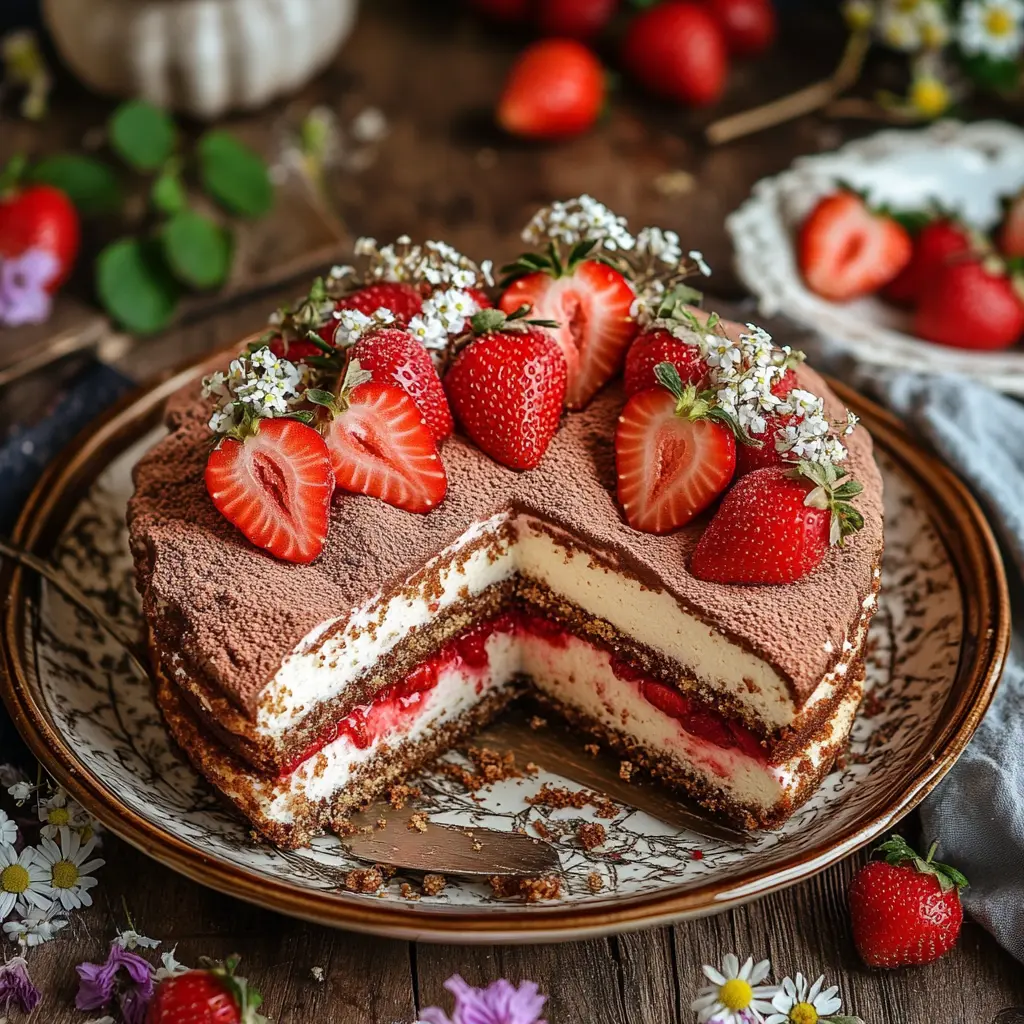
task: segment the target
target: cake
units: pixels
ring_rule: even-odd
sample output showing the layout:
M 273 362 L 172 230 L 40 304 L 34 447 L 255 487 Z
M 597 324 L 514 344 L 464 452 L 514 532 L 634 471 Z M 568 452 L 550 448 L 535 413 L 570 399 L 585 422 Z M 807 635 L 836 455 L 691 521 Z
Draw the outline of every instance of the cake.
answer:
M 472 299 L 481 336 L 461 350 L 451 339 L 469 324 L 447 313 L 444 345 L 431 347 L 430 292 L 421 282 L 425 313 L 375 305 L 388 288 L 408 288 L 408 266 L 376 248 L 370 272 L 327 297 L 319 282 L 307 302 L 275 318 L 249 360 L 273 350 L 289 382 L 279 387 L 282 432 L 312 430 L 330 395 L 304 395 L 317 382 L 296 367 L 308 340 L 315 373 L 336 373 L 322 338 L 324 323 L 332 328 L 328 344 L 344 353 L 346 379 L 332 402 L 337 430 L 353 422 L 345 395 L 369 394 L 372 382 L 351 376 L 357 348 L 374 333 L 401 330 L 434 352 L 460 429 L 446 436 L 415 387 L 405 394 L 422 401 L 421 434 L 440 436 L 441 493 L 405 486 L 385 500 L 330 458 L 347 493 L 335 493 L 313 516 L 323 515 L 322 546 L 291 550 L 291 561 L 248 540 L 252 519 L 242 523 L 211 478 L 211 427 L 228 427 L 219 448 L 246 453 L 247 427 L 233 435 L 248 408 L 224 374 L 190 385 L 167 403 L 167 435 L 137 465 L 128 524 L 157 682 L 157 701 L 171 732 L 198 770 L 240 810 L 261 837 L 288 848 L 340 827 L 350 811 L 408 778 L 527 693 L 617 755 L 703 805 L 750 828 L 774 827 L 785 821 L 825 776 L 843 748 L 862 694 L 866 634 L 877 599 L 882 541 L 881 483 L 870 440 L 816 373 L 774 348 L 766 372 L 772 387 L 785 376 L 782 398 L 766 400 L 776 411 L 752 416 L 725 393 L 727 374 L 720 366 L 697 409 L 693 387 L 669 399 L 682 437 L 700 439 L 687 457 L 717 466 L 707 445 L 744 430 L 754 437 L 749 457 L 762 462 L 687 513 L 683 523 L 636 528 L 642 515 L 627 496 L 625 427 L 655 392 L 619 375 L 626 349 L 640 353 L 640 336 L 697 348 L 706 374 L 716 346 L 766 352 L 764 335 L 664 304 L 693 297 L 678 282 L 635 274 L 627 319 L 633 325 L 611 370 L 593 387 L 594 350 L 557 355 L 567 341 L 545 316 L 546 326 L 506 324 L 477 285 L 486 272 L 444 249 L 442 263 L 463 269 L 455 283 Z M 541 349 L 558 406 L 549 430 L 551 393 L 524 408 L 531 468 L 514 467 L 506 437 L 499 448 L 476 419 L 466 400 L 494 405 L 516 385 L 502 378 L 500 398 L 491 402 L 460 382 L 478 380 L 457 362 L 478 346 L 474 367 L 485 366 L 486 338 L 525 348 L 527 336 L 547 337 L 557 359 Z M 732 582 L 730 575 L 762 574 L 753 537 L 744 568 L 717 554 L 738 511 L 768 488 L 798 488 L 807 560 L 770 568 L 788 582 Z M 681 497 L 702 491 L 692 474 L 655 482 L 678 520 Z M 270 480 L 285 521 L 294 510 L 292 477 Z M 819 517 L 842 543 L 818 547 Z M 260 379 L 243 357 L 237 379 Z M 375 410 L 399 385 L 374 391 Z M 406 451 L 371 455 L 397 465 Z M 772 489 L 771 515 L 785 503 Z M 566 393 L 579 409 L 562 413 Z

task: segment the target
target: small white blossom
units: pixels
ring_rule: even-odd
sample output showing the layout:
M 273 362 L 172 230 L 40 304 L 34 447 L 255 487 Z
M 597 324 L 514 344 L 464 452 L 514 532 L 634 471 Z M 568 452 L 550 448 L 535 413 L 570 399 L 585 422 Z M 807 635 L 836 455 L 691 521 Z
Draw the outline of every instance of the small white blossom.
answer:
M 635 251 L 640 256 L 648 255 L 654 259 L 673 267 L 678 266 L 682 256 L 682 249 L 678 234 L 673 231 L 663 230 L 657 227 L 646 227 L 637 233 Z
M 368 280 L 417 284 L 426 283 L 435 289 L 484 287 L 493 284 L 492 264 L 489 260 L 480 266 L 443 241 L 427 241 L 421 246 L 412 244 L 408 236 L 403 235 L 392 244 L 381 246 L 373 238 L 362 238 L 356 241 L 355 255 L 367 258 L 368 264 L 366 276 Z
M 636 240 L 628 230 L 626 219 L 617 215 L 589 195 L 585 194 L 575 199 L 554 203 L 537 211 L 522 232 L 522 239 L 530 245 L 540 246 L 552 241 L 571 247 L 585 240 L 595 242 L 609 251 L 627 251 L 634 248 Z
M 161 954 L 161 965 L 156 971 L 154 975 L 154 981 L 159 982 L 186 973 L 189 969 L 176 959 L 176 945 L 171 951 Z
M 18 838 L 18 828 L 16 822 L 9 817 L 1 808 L 0 811 L 0 845 L 6 844 L 13 846 Z
M 336 348 L 345 348 L 355 344 L 366 334 L 383 327 L 392 326 L 396 321 L 396 316 L 392 311 L 384 307 L 378 307 L 371 316 L 354 309 L 345 309 L 335 313 L 336 323 L 333 341 Z
M 60 787 L 56 787 L 48 797 L 39 800 L 37 808 L 38 819 L 42 823 L 41 834 L 51 840 L 56 838 L 60 827 L 68 827 L 78 829 L 85 827 L 90 821 L 84 810 Z
M 711 269 L 705 260 L 702 253 L 697 250 L 690 250 L 688 253 L 689 258 L 694 262 L 702 275 L 706 277 L 710 277 L 712 273 Z
M 133 950 L 137 948 L 154 949 L 161 945 L 161 940 L 157 940 L 141 935 L 131 928 L 120 933 L 115 937 L 114 942 L 118 945 L 127 950 Z
M 709 984 L 703 987 L 691 1005 L 692 1011 L 696 1013 L 699 1024 L 712 1021 L 716 1024 L 764 1024 L 763 1014 L 772 1012 L 773 1007 L 770 1001 L 777 991 L 775 987 L 762 984 L 770 972 L 769 960 L 763 960 L 755 964 L 751 957 L 741 965 L 736 954 L 729 953 L 724 956 L 720 970 L 710 965 L 704 965 L 702 971 Z
M 824 975 L 821 975 L 811 986 L 801 973 L 797 973 L 795 980 L 788 977 L 784 978 L 772 999 L 772 1008 L 775 1012 L 766 1018 L 765 1024 L 805 1024 L 829 1017 L 840 1010 L 842 1001 L 838 994 L 838 985 L 823 990 Z
M 460 335 L 465 329 L 468 321 L 479 309 L 479 305 L 468 292 L 452 289 L 435 291 L 422 305 L 422 319 L 435 318 L 443 324 L 446 334 Z
M 9 940 L 24 949 L 33 948 L 52 940 L 68 923 L 66 919 L 54 917 L 58 905 L 52 904 L 42 907 L 34 906 L 19 901 L 14 910 L 20 919 L 4 922 L 3 929 Z
M 447 347 L 449 338 L 447 329 L 444 323 L 438 317 L 428 317 L 417 315 L 410 320 L 407 328 L 427 350 L 441 350 Z
M 302 400 L 301 392 L 308 370 L 274 354 L 267 346 L 231 361 L 227 373 L 219 371 L 203 379 L 203 398 L 215 397 L 220 400 L 209 421 L 209 428 L 216 433 L 226 432 L 241 422 L 247 414 L 257 417 L 271 417 L 283 415 L 293 410 Z
M 1024 40 L 1024 2 L 1020 0 L 966 0 L 961 9 L 958 30 L 958 40 L 961 48 L 968 56 L 983 55 L 996 60 L 1013 60 L 1020 56 Z
M 23 806 L 32 796 L 36 788 L 27 781 L 18 781 L 9 786 L 7 790 L 8 793 L 18 806 Z

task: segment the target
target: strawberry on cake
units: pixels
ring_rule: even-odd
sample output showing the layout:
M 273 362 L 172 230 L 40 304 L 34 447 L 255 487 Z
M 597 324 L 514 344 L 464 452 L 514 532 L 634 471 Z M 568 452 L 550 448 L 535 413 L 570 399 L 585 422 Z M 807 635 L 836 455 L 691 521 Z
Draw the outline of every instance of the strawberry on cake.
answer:
M 754 828 L 779 825 L 815 789 L 844 745 L 862 692 L 865 637 L 876 602 L 882 541 L 881 483 L 869 437 L 815 373 L 758 327 L 729 324 L 699 311 L 687 277 L 706 270 L 699 253 L 683 254 L 676 234 L 650 227 L 632 235 L 624 221 L 587 196 L 541 210 L 523 235 L 540 249 L 511 265 L 493 297 L 489 263 L 478 266 L 443 243 L 358 244 L 366 269 L 338 268 L 228 365 L 170 400 L 166 436 L 138 465 L 128 521 L 164 717 L 193 763 L 271 842 L 294 847 L 339 824 L 348 811 L 430 762 L 525 691 L 628 760 L 716 812 Z

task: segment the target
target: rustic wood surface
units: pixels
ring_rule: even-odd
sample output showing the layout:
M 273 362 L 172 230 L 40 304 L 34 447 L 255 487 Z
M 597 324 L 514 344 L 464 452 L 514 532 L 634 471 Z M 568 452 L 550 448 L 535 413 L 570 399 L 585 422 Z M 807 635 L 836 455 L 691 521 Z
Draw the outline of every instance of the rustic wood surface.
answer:
M 535 979 L 550 998 L 547 1015 L 552 1024 L 664 1024 L 693 1021 L 689 1006 L 699 984 L 699 964 L 718 961 L 726 951 L 770 956 L 778 973 L 824 972 L 841 986 L 845 1007 L 872 1024 L 988 1023 L 1004 1008 L 1024 1004 L 1024 972 L 978 925 L 966 924 L 958 949 L 936 966 L 895 972 L 869 971 L 860 965 L 851 942 L 843 894 L 863 853 L 801 885 L 733 912 L 654 931 L 548 947 L 458 947 L 390 941 L 330 931 L 245 905 L 177 877 L 111 836 L 93 909 L 74 916 L 59 940 L 32 953 L 29 965 L 46 998 L 29 1020 L 41 1024 L 79 1024 L 86 1016 L 73 1009 L 77 961 L 102 958 L 111 935 L 125 925 L 125 907 L 141 932 L 162 939 L 185 963 L 240 952 L 245 972 L 265 995 L 267 1012 L 282 1024 L 394 1024 L 415 1020 L 417 1007 L 449 1003 L 441 983 L 455 971 L 478 985 L 500 976 Z M 294 101 L 252 119 L 253 131 L 318 102 L 336 109 L 343 124 L 369 105 L 384 111 L 391 130 L 370 167 L 336 169 L 329 181 L 333 207 L 353 232 L 388 238 L 406 230 L 417 237 L 443 237 L 476 257 L 504 258 L 517 252 L 517 228 L 541 201 L 590 191 L 636 223 L 656 223 L 679 230 L 686 244 L 703 249 L 716 271 L 716 292 L 740 298 L 722 222 L 760 176 L 780 170 L 798 153 L 831 148 L 865 124 L 841 125 L 814 117 L 713 151 L 704 146 L 697 131 L 707 116 L 687 114 L 625 95 L 602 128 L 576 142 L 544 147 L 508 142 L 489 126 L 488 114 L 517 38 L 496 39 L 446 5 L 380 2 L 366 5 L 360 26 L 331 69 Z M 130 346 L 115 340 L 104 350 L 116 365 L 141 380 L 259 327 L 269 309 L 296 291 L 287 284 L 254 296 L 250 287 L 166 335 Z M 805 45 L 797 28 L 786 48 L 761 64 L 736 69 L 723 111 L 739 109 L 820 76 L 835 58 L 835 47 Z M 30 390 L 0 392 L 0 423 L 34 416 L 22 403 Z M 63 96 L 57 95 L 55 120 L 60 124 Z M 322 984 L 310 971 L 323 967 Z

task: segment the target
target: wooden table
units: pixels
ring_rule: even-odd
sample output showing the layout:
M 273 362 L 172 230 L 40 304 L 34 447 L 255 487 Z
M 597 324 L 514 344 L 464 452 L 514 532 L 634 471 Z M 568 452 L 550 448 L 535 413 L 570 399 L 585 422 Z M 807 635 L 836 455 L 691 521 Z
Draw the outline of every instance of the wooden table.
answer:
M 699 966 L 731 950 L 770 957 L 778 973 L 825 973 L 841 986 L 846 1012 L 857 1012 L 870 1024 L 988 1023 L 1002 1008 L 1024 1004 L 1024 972 L 978 925 L 967 924 L 957 950 L 931 967 L 884 973 L 865 970 L 852 949 L 844 891 L 863 854 L 783 893 L 727 914 L 643 933 L 549 947 L 457 947 L 390 941 L 332 931 L 279 917 L 182 880 L 110 836 L 93 909 L 76 915 L 59 940 L 30 954 L 31 970 L 46 999 L 30 1020 L 50 1024 L 80 1023 L 85 1016 L 72 1009 L 77 961 L 102 958 L 111 935 L 125 925 L 125 906 L 141 932 L 162 939 L 185 962 L 240 953 L 246 974 L 264 994 L 267 1012 L 282 1024 L 394 1024 L 415 1020 L 418 1006 L 449 1003 L 441 983 L 456 970 L 477 985 L 501 977 L 534 979 L 550 997 L 547 1015 L 552 1024 L 664 1024 L 693 1021 L 689 1006 L 699 984 Z M 391 131 L 370 168 L 332 173 L 329 186 L 338 211 L 354 235 L 442 237 L 475 257 L 507 258 L 518 252 L 517 228 L 545 200 L 590 192 L 638 224 L 656 223 L 679 231 L 687 247 L 700 247 L 716 270 L 715 294 L 740 297 L 722 221 L 760 176 L 780 170 L 798 153 L 827 149 L 869 126 L 832 123 L 815 117 L 709 152 L 696 131 L 704 118 L 626 95 L 599 131 L 560 146 L 538 146 L 504 140 L 489 124 L 488 113 L 517 39 L 496 39 L 446 5 L 380 2 L 367 5 L 358 30 L 329 71 L 297 98 L 253 120 L 270 122 L 320 101 L 339 111 L 344 121 L 371 104 L 386 113 Z M 115 363 L 140 380 L 258 327 L 271 307 L 295 293 L 291 283 L 266 293 L 228 298 L 164 335 L 129 348 Z M 786 48 L 765 62 L 736 69 L 723 110 L 738 110 L 828 71 L 837 47 L 809 44 L 796 32 Z M 26 385 L 0 398 L 3 419 L 28 414 L 24 401 L 44 402 L 45 390 Z M 84 103 L 66 92 L 56 98 L 56 126 L 71 119 L 62 104 Z M 313 967 L 323 967 L 324 982 L 313 979 Z

